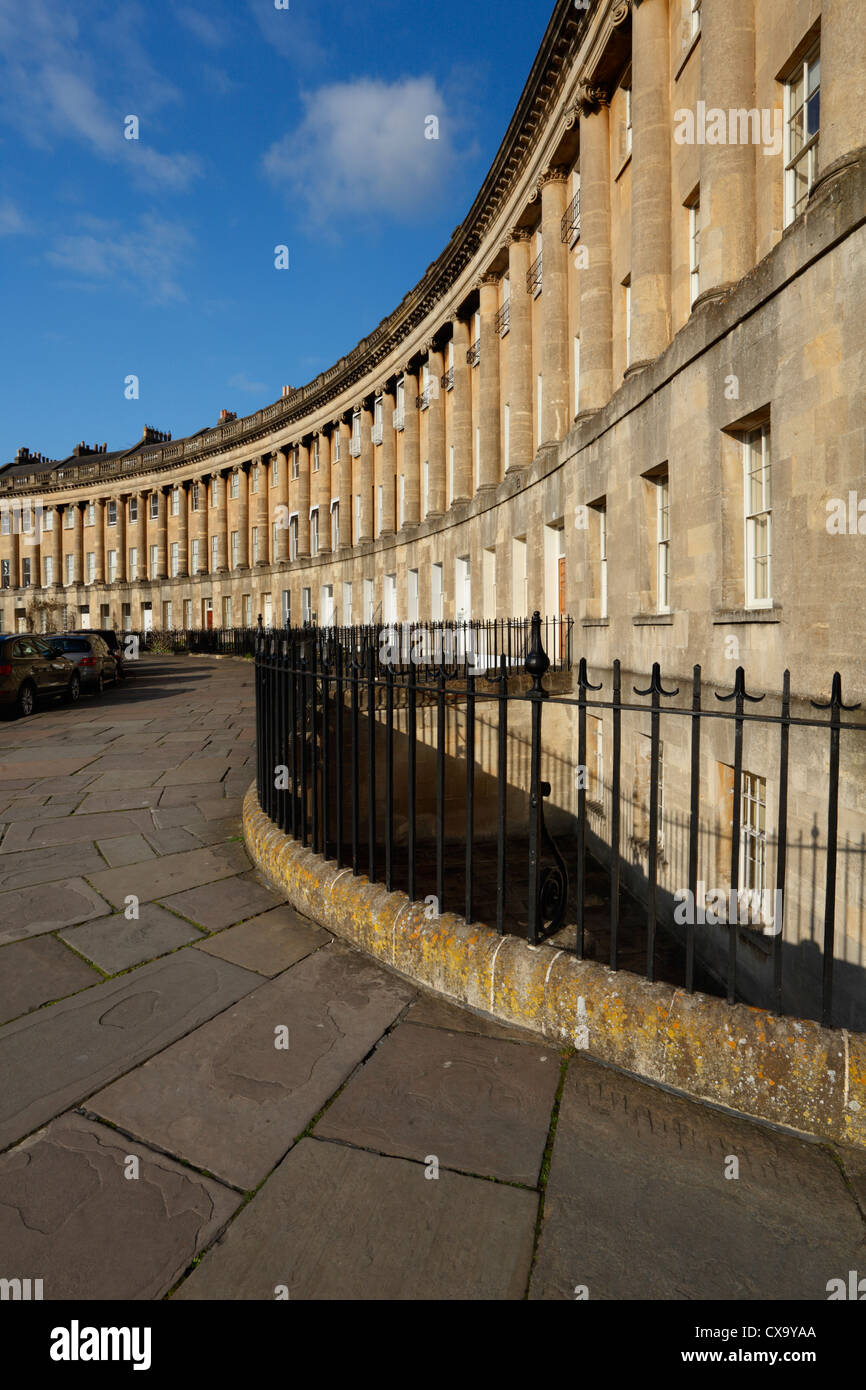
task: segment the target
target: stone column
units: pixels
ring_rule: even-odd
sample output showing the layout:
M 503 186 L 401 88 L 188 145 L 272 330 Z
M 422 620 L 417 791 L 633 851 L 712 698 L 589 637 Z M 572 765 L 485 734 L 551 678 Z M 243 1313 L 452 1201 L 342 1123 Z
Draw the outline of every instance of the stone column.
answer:
M 381 480 L 383 488 L 382 525 L 381 535 L 392 536 L 396 529 L 396 433 L 393 426 L 393 414 L 395 407 L 395 395 L 393 386 L 386 385 L 382 391 L 383 440 L 381 450 Z
M 541 305 L 542 339 L 541 343 L 542 407 L 539 435 L 542 442 L 557 442 L 565 437 L 571 422 L 569 412 L 569 385 L 568 284 L 567 280 L 568 248 L 561 238 L 561 224 L 566 204 L 567 170 L 559 165 L 547 170 L 539 180 L 542 210 L 543 275 Z
M 369 542 L 373 537 L 373 472 L 372 413 L 368 401 L 364 401 L 361 406 L 360 421 L 360 430 L 361 450 L 359 462 L 360 532 L 359 543 Z
M 754 266 L 756 240 L 755 183 L 756 148 L 751 142 L 712 144 L 700 146 L 701 290 L 697 303 L 723 297 Z M 720 107 L 727 117 L 729 110 L 754 108 L 755 85 L 755 0 L 728 0 L 724 5 L 705 4 L 701 16 L 701 95 L 708 111 Z M 659 0 L 643 0 L 649 11 Z
M 199 509 L 196 515 L 196 538 L 198 542 L 199 557 L 197 570 L 197 574 L 208 574 L 210 566 L 209 557 L 208 524 L 209 502 L 209 475 L 203 475 L 197 480 L 199 489 Z
M 10 570 L 10 587 L 16 589 L 20 587 L 21 580 L 20 565 L 20 529 L 16 531 L 16 515 L 13 510 L 10 519 L 9 548 Z M 20 510 L 18 516 L 18 526 L 21 527 Z
M 821 42 L 820 130 L 816 192 L 826 180 L 841 169 L 855 162 L 855 151 L 864 144 L 863 107 L 863 74 L 866 69 L 866 28 L 861 0 L 821 0 Z
M 216 502 L 217 568 L 220 573 L 225 573 L 228 569 L 228 517 L 227 494 L 227 479 L 225 473 L 220 470 L 214 476 L 216 487 Z
M 530 260 L 529 230 L 515 227 L 508 238 L 510 293 L 509 367 L 509 396 L 510 418 L 508 471 L 527 467 L 533 458 L 532 417 L 532 370 L 531 297 L 527 290 L 526 281 Z
M 452 413 L 454 456 L 454 494 L 452 505 L 468 499 L 473 495 L 472 456 L 471 368 L 466 360 L 470 342 L 468 322 L 455 316 L 453 320 L 454 374 Z
M 500 339 L 495 327 L 495 321 L 498 310 L 499 276 L 493 273 L 482 276 L 479 286 L 480 298 L 480 358 L 479 367 L 480 453 L 479 490 L 495 487 L 501 479 L 501 415 L 502 407 L 500 389 Z
M 84 571 L 84 549 L 83 502 L 74 502 L 73 557 L 73 583 L 79 585 L 83 583 Z M 13 567 L 13 585 L 17 587 L 18 582 L 17 569 L 17 544 L 13 553 L 16 563 Z
M 127 497 L 124 493 L 116 499 L 117 510 L 116 515 L 115 540 L 114 547 L 117 555 L 116 578 L 119 583 L 125 582 L 127 577 L 126 540 L 126 513 Z
M 339 486 L 340 512 L 340 550 L 351 549 L 352 541 L 353 513 L 352 478 L 352 459 L 349 452 L 351 429 L 347 421 L 341 418 L 338 425 L 340 443 Z
M 149 501 L 149 492 L 145 489 L 137 494 L 138 508 L 138 517 L 136 525 L 136 547 L 138 555 L 135 579 L 139 581 L 145 581 L 148 575 L 147 516 Z
M 249 481 L 248 470 L 249 464 L 240 464 L 237 470 L 239 479 L 237 519 L 238 525 L 238 570 L 246 570 L 249 566 Z
M 403 437 L 404 491 L 404 528 L 417 525 L 420 519 L 420 480 L 421 474 L 420 451 L 420 419 L 416 401 L 418 393 L 418 373 L 407 369 L 404 373 L 404 426 Z
M 256 522 L 258 533 L 258 567 L 266 567 L 270 562 L 269 490 L 269 469 L 266 455 L 262 455 L 258 460 L 259 468 L 258 476 L 259 480 L 257 497 Z
M 187 577 L 189 570 L 189 538 L 188 505 L 189 501 L 188 484 L 181 481 L 178 485 L 179 493 L 178 529 L 178 577 Z
M 603 407 L 610 398 L 612 390 L 612 312 L 610 216 L 609 96 L 603 89 L 583 86 L 578 99 L 581 106 L 580 134 L 581 146 L 581 250 L 586 253 L 587 263 L 579 270 L 581 353 L 579 418 Z
M 299 444 L 299 475 L 296 485 L 296 491 L 298 518 L 298 557 L 306 557 L 310 556 L 310 498 L 311 494 L 310 483 L 310 451 L 309 440 L 306 439 Z
M 37 588 L 42 586 L 41 561 L 41 517 L 28 499 L 25 505 L 29 507 L 29 514 L 28 529 L 24 536 L 24 544 L 25 558 L 30 558 L 30 578 L 32 587 Z
M 157 554 L 156 577 L 159 581 L 168 578 L 168 490 L 161 486 L 156 489 L 157 503 Z
M 428 447 L 427 451 L 429 496 L 427 516 L 441 516 L 445 510 L 446 476 L 445 403 L 440 382 L 443 368 L 443 355 L 441 350 L 429 342 L 427 346 L 429 375 L 429 401 L 427 412 Z
M 59 506 L 51 507 L 53 514 L 53 527 L 51 535 L 50 552 L 53 562 L 54 584 L 61 587 L 64 583 L 64 578 L 62 570 L 63 558 L 62 533 L 62 527 L 64 508 Z
M 322 431 L 318 433 L 319 459 L 317 502 L 319 517 L 319 553 L 331 553 L 330 511 L 331 493 L 331 447 L 330 438 L 326 432 Z
M 274 552 L 272 559 L 273 563 L 284 564 L 288 562 L 288 539 L 289 535 L 288 524 L 289 498 L 289 464 L 288 453 L 286 449 L 275 450 L 273 466 L 277 467 L 277 494 L 275 522 L 277 528 Z
M 95 582 L 101 584 L 105 582 L 105 498 L 97 498 L 94 503 L 94 574 Z
M 632 84 L 633 116 L 631 253 L 631 360 L 625 375 L 633 374 L 652 362 L 669 344 L 671 315 L 671 133 L 668 0 L 638 0 L 633 7 L 633 75 Z

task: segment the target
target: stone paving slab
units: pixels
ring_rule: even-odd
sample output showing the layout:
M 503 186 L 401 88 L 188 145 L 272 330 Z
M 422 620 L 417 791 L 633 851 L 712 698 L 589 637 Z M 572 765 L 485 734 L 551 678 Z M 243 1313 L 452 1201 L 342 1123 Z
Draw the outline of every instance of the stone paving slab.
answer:
M 157 853 L 140 833 L 96 841 L 97 847 L 105 860 L 111 867 L 119 867 L 154 859 Z
M 453 1031 L 472 1033 L 490 1037 L 523 1042 L 528 1041 L 537 1044 L 538 1038 L 527 1030 L 506 1026 L 484 1016 L 431 995 L 421 995 L 408 1011 L 405 1022 Z
M 261 985 L 252 995 L 89 1100 L 88 1109 L 102 1118 L 246 1191 L 256 1186 L 278 1162 L 319 1109 L 358 1064 L 415 993 L 414 989 L 349 947 L 331 945 L 315 953 L 273 981 Z M 288 1048 L 276 1047 L 276 1029 L 288 1028 Z
M 164 1296 L 202 1250 L 221 1232 L 239 1203 L 238 1193 L 79 1115 L 66 1114 L 0 1158 L 0 1244 L 6 1269 L 40 1272 L 45 1300 L 152 1300 Z M 138 1158 L 138 1177 L 128 1178 L 130 1157 Z
M 160 902 L 169 909 L 211 931 L 217 931 L 282 903 L 281 896 L 252 877 L 237 876 L 168 896 L 159 895 Z
M 253 919 L 239 924 L 197 943 L 197 948 L 270 978 L 288 969 L 320 946 L 332 939 L 327 931 L 301 917 L 289 905 L 282 905 Z
M 110 975 L 165 954 L 202 937 L 197 929 L 156 904 L 141 904 L 139 919 L 128 920 L 123 913 L 115 914 L 60 933 L 60 937 Z
M 161 795 L 159 787 L 142 787 L 137 788 L 88 794 L 80 803 L 73 815 L 80 817 L 96 813 L 133 811 L 152 808 L 158 804 Z
M 1 854 L 31 849 L 45 848 L 74 843 L 106 839 L 136 834 L 149 827 L 149 816 L 140 811 L 117 814 L 102 813 L 94 814 L 71 814 L 47 821 L 19 823 L 11 827 L 4 839 Z
M 228 769 L 226 758 L 193 755 L 179 765 L 169 770 L 161 777 L 158 785 L 165 787 L 178 786 L 185 787 L 204 784 L 219 784 Z
M 441 1166 L 535 1186 L 538 1181 L 559 1077 L 559 1055 L 555 1047 L 515 1043 L 467 1034 L 409 1025 L 399 1027 L 387 1038 L 317 1124 L 316 1136 L 337 1139 L 377 1151 L 422 1161 L 428 1154 L 436 1155 Z
M 0 1072 L 5 1080 L 0 1092 L 0 1148 L 11 1144 L 240 999 L 262 981 L 260 976 L 201 953 L 183 950 L 28 1017 L 0 1028 Z
M 201 812 L 201 802 L 222 802 L 224 795 L 224 789 L 221 782 L 209 782 L 204 784 L 191 785 L 164 786 L 159 803 L 160 809 L 175 806 L 187 806 L 191 803 L 195 803 Z
M 276 1285 L 287 1286 L 290 1300 L 515 1300 L 523 1298 L 530 1266 L 538 1199 L 535 1193 L 444 1171 L 437 1180 L 425 1179 L 423 1166 L 306 1138 L 300 1142 L 172 1297 L 181 1300 L 274 1300 Z
M 0 1025 L 39 1007 L 50 1000 L 56 1000 L 102 980 L 100 974 L 51 935 L 45 935 L 23 940 L 4 946 L 0 952 Z
M 87 875 L 95 888 L 117 908 L 123 907 L 127 895 L 135 895 L 142 901 L 165 900 L 167 896 L 195 887 L 200 887 L 250 870 L 250 862 L 241 843 L 223 845 L 218 848 L 204 848 L 165 856 L 160 859 L 158 874 L 151 864 L 104 870 Z
M 839 1168 L 824 1148 L 704 1107 L 612 1072 L 582 1057 L 570 1061 L 557 1126 L 537 1260 L 530 1289 L 531 1299 L 574 1299 L 576 1285 L 587 1285 L 589 1299 L 732 1300 L 826 1300 L 826 1281 L 866 1267 L 866 1242 L 861 1218 Z M 740 1177 L 725 1179 L 728 1158 L 738 1159 Z
M 70 878 L 30 885 L 7 892 L 0 892 L 0 944 L 46 933 L 102 916 L 110 911 L 109 905 L 83 878 Z
M 104 862 L 95 847 L 88 843 L 84 843 L 19 852 L 0 857 L 0 897 L 8 890 L 45 886 L 57 880 L 72 878 L 104 867 Z M 0 904 L 0 924 L 4 919 L 6 913 Z

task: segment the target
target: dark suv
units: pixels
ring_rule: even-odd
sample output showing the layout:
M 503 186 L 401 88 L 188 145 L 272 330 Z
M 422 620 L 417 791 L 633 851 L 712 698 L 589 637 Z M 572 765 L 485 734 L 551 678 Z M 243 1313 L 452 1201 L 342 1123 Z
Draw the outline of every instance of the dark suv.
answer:
M 71 634 L 51 635 L 46 639 L 55 651 L 62 653 L 78 668 L 82 684 L 82 689 L 101 693 L 107 683 L 115 684 L 117 680 L 117 663 L 106 643 L 100 636 L 86 632 L 76 632 Z
M 81 690 L 81 680 L 77 667 L 61 653 L 56 652 L 46 639 L 29 634 L 17 634 L 0 639 L 0 706 L 12 707 L 18 715 L 28 716 L 34 713 L 38 699 L 50 695 L 60 695 L 69 703 L 78 702 Z

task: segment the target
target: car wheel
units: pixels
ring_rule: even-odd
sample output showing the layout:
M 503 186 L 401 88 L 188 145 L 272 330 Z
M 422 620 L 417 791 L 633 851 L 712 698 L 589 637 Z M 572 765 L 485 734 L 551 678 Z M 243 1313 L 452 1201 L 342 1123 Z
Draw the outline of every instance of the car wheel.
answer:
M 81 686 L 80 677 L 76 670 L 70 678 L 68 686 L 63 697 L 66 703 L 77 703 L 80 697 Z
M 36 689 L 30 681 L 24 681 L 18 691 L 16 702 L 16 709 L 18 716 L 25 717 L 32 715 L 35 711 L 36 705 Z

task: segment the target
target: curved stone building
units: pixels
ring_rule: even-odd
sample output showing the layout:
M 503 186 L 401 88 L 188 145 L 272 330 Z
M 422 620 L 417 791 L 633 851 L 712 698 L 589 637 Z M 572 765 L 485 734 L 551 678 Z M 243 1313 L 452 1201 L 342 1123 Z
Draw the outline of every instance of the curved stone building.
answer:
M 866 32 L 855 0 L 558 0 L 511 122 L 473 206 L 435 262 L 386 319 L 317 379 L 242 419 L 223 411 L 218 424 L 182 440 L 148 429 L 132 449 L 79 448 L 60 462 L 22 451 L 0 472 L 2 629 L 108 624 L 123 628 L 267 625 L 570 613 L 578 651 L 599 674 L 618 656 L 627 672 L 644 673 L 657 660 L 670 684 L 689 679 L 698 661 L 708 686 L 729 688 L 740 661 L 753 687 L 778 692 L 784 667 L 791 668 L 794 697 L 826 694 L 832 670 L 840 671 L 846 700 L 866 698 L 864 572 L 866 513 L 864 88 Z M 688 747 L 665 747 L 666 811 L 675 807 Z M 865 936 L 859 889 L 845 929 L 856 955 Z M 813 793 L 805 776 L 797 808 L 808 826 Z M 772 803 L 770 762 L 754 785 Z M 603 767 L 604 725 L 597 720 L 593 755 Z M 724 758 L 720 753 L 719 816 L 724 829 Z

